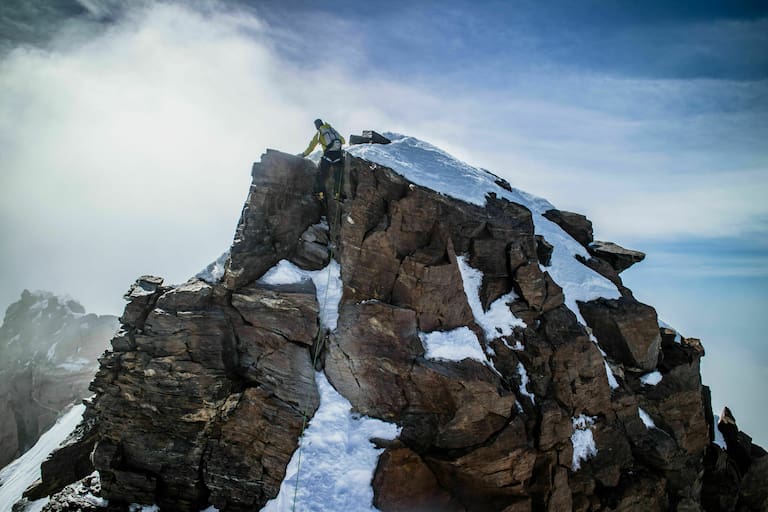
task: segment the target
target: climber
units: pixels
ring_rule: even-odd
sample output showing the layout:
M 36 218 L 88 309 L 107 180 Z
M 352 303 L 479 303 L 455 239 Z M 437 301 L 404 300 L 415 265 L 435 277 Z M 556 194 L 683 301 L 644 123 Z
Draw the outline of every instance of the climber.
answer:
M 329 123 L 325 123 L 320 119 L 316 119 L 314 123 L 317 130 L 309 145 L 305 151 L 297 156 L 307 157 L 314 150 L 319 142 L 323 149 L 323 155 L 320 161 L 319 173 L 315 191 L 322 197 L 330 166 L 334 168 L 333 182 L 337 188 L 336 196 L 341 185 L 343 154 L 342 149 L 342 145 L 346 143 L 344 137 L 337 132 Z

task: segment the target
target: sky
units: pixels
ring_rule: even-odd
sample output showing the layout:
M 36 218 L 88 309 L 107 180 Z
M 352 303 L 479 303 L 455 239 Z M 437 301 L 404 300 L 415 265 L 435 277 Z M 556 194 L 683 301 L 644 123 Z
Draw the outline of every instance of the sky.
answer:
M 638 299 L 655 306 L 661 318 L 688 336 L 704 340 L 704 382 L 712 387 L 716 415 L 727 402 L 741 427 L 765 446 L 768 441 L 768 348 L 764 335 L 768 327 L 768 127 L 768 1 L 710 1 L 392 1 L 375 5 L 343 0 L 328 4 L 295 0 L 276 2 L 228 1 L 5 0 L 0 10 L 0 308 L 4 310 L 26 288 L 70 294 L 92 312 L 120 314 L 123 294 L 139 275 L 154 274 L 176 284 L 197 273 L 229 247 L 250 181 L 250 167 L 268 147 L 298 154 L 313 135 L 313 120 L 321 116 L 346 135 L 368 129 L 406 133 L 426 140 L 471 164 L 492 170 L 516 187 L 544 197 L 562 209 L 584 213 L 593 221 L 596 238 L 647 252 L 647 260 L 622 274 Z

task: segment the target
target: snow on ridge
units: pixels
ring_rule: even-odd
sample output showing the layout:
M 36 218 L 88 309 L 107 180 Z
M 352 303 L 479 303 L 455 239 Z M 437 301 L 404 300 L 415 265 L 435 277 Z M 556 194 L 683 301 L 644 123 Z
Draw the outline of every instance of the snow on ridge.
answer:
M 317 372 L 316 380 L 320 394 L 320 406 L 310 421 L 300 440 L 301 452 L 301 464 L 299 469 L 299 449 L 293 454 L 277 497 L 267 503 L 262 512 L 286 512 L 292 509 L 295 491 L 297 495 L 295 509 L 309 512 L 335 510 L 374 511 L 371 483 L 379 455 L 383 450 L 370 443 L 371 438 L 395 439 L 401 431 L 397 425 L 351 413 L 351 403 L 335 390 L 322 372 Z M 299 482 L 296 490 L 297 472 Z
M 545 268 L 563 289 L 566 305 L 574 312 L 581 323 L 586 324 L 577 306 L 577 301 L 587 302 L 601 297 L 611 299 L 620 297 L 620 293 L 613 283 L 576 260 L 575 256 L 590 257 L 586 249 L 554 223 L 541 215 L 554 207 L 549 201 L 518 189 L 506 190 L 495 183 L 496 178 L 488 172 L 469 165 L 456 159 L 444 151 L 430 144 L 412 137 L 391 133 L 384 133 L 393 142 L 387 145 L 365 144 L 348 147 L 347 151 L 354 156 L 368 160 L 390 168 L 414 183 L 466 202 L 482 206 L 486 205 L 486 196 L 491 192 L 502 198 L 523 205 L 531 211 L 535 228 L 535 234 L 543 236 L 554 247 L 551 266 Z

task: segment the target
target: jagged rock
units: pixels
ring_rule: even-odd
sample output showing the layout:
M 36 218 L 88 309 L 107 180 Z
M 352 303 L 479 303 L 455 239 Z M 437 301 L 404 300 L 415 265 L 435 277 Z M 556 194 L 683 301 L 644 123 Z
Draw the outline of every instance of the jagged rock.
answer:
M 542 272 L 539 268 L 538 263 L 533 262 L 518 267 L 515 273 L 515 281 L 522 297 L 528 304 L 531 309 L 535 311 L 540 311 L 545 313 L 564 304 L 564 297 L 562 288 L 555 283 L 548 272 Z
M 373 486 L 375 491 L 374 506 L 382 512 L 412 510 L 442 512 L 461 511 L 466 510 L 448 492 L 441 488 L 434 474 L 417 453 L 407 448 L 402 447 L 394 449 L 387 450 L 381 455 L 374 475 Z
M 59 447 L 41 464 L 41 479 L 24 493 L 24 497 L 35 500 L 51 495 L 67 486 L 84 478 L 93 472 L 93 465 L 90 457 L 96 442 L 95 418 L 89 417 L 84 419 Z
M 319 401 L 314 382 L 314 372 L 309 350 L 316 331 L 317 306 L 312 284 L 282 287 L 247 286 L 228 297 L 201 281 L 195 281 L 164 291 L 146 317 L 143 332 L 134 335 L 135 347 L 108 354 L 92 387 L 99 394 L 93 406 L 99 423 L 99 440 L 94 453 L 95 468 L 101 472 L 104 495 L 110 499 L 159 504 L 179 510 L 198 510 L 207 499 L 231 510 L 249 510 L 262 505 L 276 493 L 286 465 L 295 447 L 303 419 L 302 410 L 311 416 Z M 254 446 L 252 437 L 272 439 L 268 458 L 254 463 L 253 452 L 262 456 L 265 445 Z
M 8 307 L 0 331 L 0 467 L 4 466 L 33 446 L 41 434 L 54 424 L 60 413 L 71 405 L 89 396 L 88 385 L 97 369 L 99 355 L 107 348 L 109 339 L 114 333 L 118 324 L 116 316 L 87 314 L 82 306 L 71 298 L 55 296 L 48 292 L 31 292 L 24 290 L 19 300 Z
M 502 508 L 512 497 L 525 497 L 525 483 L 531 478 L 536 460 L 535 450 L 529 446 L 523 420 L 517 417 L 496 436 L 491 443 L 462 456 L 448 460 L 429 457 L 425 458 L 444 488 L 453 490 L 463 503 L 471 503 L 470 510 L 484 509 L 491 510 Z
M 742 475 L 747 472 L 752 462 L 751 451 L 752 444 L 751 439 L 747 434 L 741 432 L 738 427 L 735 419 L 730 409 L 726 406 L 721 413 L 719 422 L 717 428 L 722 434 L 726 444 L 729 457 L 735 461 L 739 468 Z
M 301 405 L 307 409 L 289 408 L 270 398 L 268 391 L 258 388 L 248 388 L 241 394 L 231 396 L 227 401 L 234 405 L 227 405 L 222 412 L 222 420 L 216 427 L 218 434 L 214 434 L 208 444 L 203 471 L 205 486 L 212 492 L 209 501 L 219 509 L 245 512 L 259 509 L 270 499 L 277 495 L 290 456 L 297 447 L 303 420 L 302 410 L 310 418 L 320 402 L 317 393 L 309 394 L 309 403 Z
M 269 149 L 262 157 L 261 163 L 254 163 L 252 172 L 253 182 L 239 222 L 224 276 L 224 283 L 228 289 L 233 290 L 256 279 L 279 261 L 290 257 L 295 251 L 301 236 L 308 227 L 320 221 L 320 202 L 313 196 L 316 166 L 308 160 Z
M 143 278 L 130 290 L 122 329 L 114 338 L 92 388 L 98 394 L 89 409 L 97 421 L 94 465 L 102 475 L 102 495 L 114 503 L 156 503 L 164 509 L 196 512 L 211 504 L 226 512 L 257 510 L 277 493 L 304 426 L 319 406 L 314 371 L 322 369 L 337 392 L 350 402 L 355 412 L 399 424 L 399 439 L 373 441 L 383 450 L 372 482 L 376 506 L 382 510 L 530 511 L 535 510 L 695 510 L 699 507 L 759 507 L 762 503 L 763 453 L 736 430 L 732 437 L 749 457 L 737 465 L 733 456 L 710 444 L 712 423 L 706 389 L 701 384 L 699 361 L 704 352 L 699 342 L 659 329 L 654 309 L 634 300 L 611 264 L 595 256 L 584 263 L 616 282 L 624 298 L 581 303 L 579 309 L 610 361 L 606 360 L 576 315 L 565 305 L 562 288 L 539 266 L 551 264 L 552 246 L 535 234 L 530 210 L 489 192 L 484 207 L 460 201 L 409 182 L 389 168 L 348 155 L 344 158 L 341 195 L 321 203 L 312 195 L 315 167 L 308 161 L 270 150 L 254 168 L 254 183 L 243 211 L 223 284 L 211 284 L 195 279 L 176 287 L 163 286 L 160 279 Z M 336 330 L 319 332 L 317 293 L 309 279 L 290 285 L 267 285 L 257 279 L 282 258 L 306 269 L 319 269 L 328 264 L 329 248 L 339 263 L 342 293 Z M 463 360 L 426 359 L 424 333 L 459 329 L 480 344 Z M 586 246 L 592 241 L 591 224 L 585 217 L 555 210 L 546 214 Z M 478 310 L 493 305 L 523 321 L 494 331 Z M 662 378 L 657 385 L 646 385 L 639 374 L 657 369 Z M 472 288 L 480 280 L 478 296 L 468 298 L 464 277 Z M 640 417 L 640 408 L 656 423 L 653 427 Z M 609 387 L 609 372 L 615 373 L 619 386 Z M 327 226 L 317 223 L 325 213 Z
M 705 472 L 703 478 L 701 501 L 703 508 L 708 512 L 731 511 L 735 510 L 739 495 L 741 477 L 736 462 L 731 459 L 724 450 L 714 444 L 708 446 L 704 463 Z
M 536 242 L 536 247 L 537 257 L 540 264 L 544 266 L 551 266 L 551 259 L 554 248 L 551 244 L 546 241 L 543 236 L 537 235 L 535 236 Z
M 392 297 L 393 304 L 415 310 L 417 314 L 417 321 L 420 330 L 426 332 L 438 330 L 450 330 L 460 326 L 469 324 L 472 320 L 472 313 L 464 296 L 461 275 L 451 249 L 449 262 L 445 264 L 428 266 L 411 257 L 405 257 L 393 288 Z M 432 298 L 440 294 L 446 298 L 437 302 Z
M 643 261 L 645 257 L 645 253 L 638 251 L 626 249 L 612 242 L 594 241 L 587 246 L 589 253 L 609 263 L 616 272 L 620 273 L 638 262 Z
M 616 300 L 601 299 L 584 303 L 579 301 L 579 308 L 587 323 L 593 331 L 601 346 L 612 358 L 629 366 L 644 370 L 651 370 L 657 367 L 661 342 L 656 311 L 651 307 L 626 297 Z
M 547 219 L 557 224 L 567 233 L 585 247 L 588 247 L 593 241 L 593 231 L 591 221 L 583 215 L 571 212 L 554 209 L 547 211 L 543 214 Z
M 329 245 L 329 229 L 326 223 L 311 225 L 301 236 L 294 255 L 290 259 L 291 262 L 306 270 L 316 270 L 324 268 L 330 262 Z
M 739 510 L 755 512 L 768 510 L 768 469 L 768 456 L 763 456 L 753 461 L 748 471 L 742 479 L 739 500 Z
M 147 314 L 151 311 L 156 301 L 165 290 L 162 286 L 163 278 L 152 276 L 142 276 L 132 285 L 124 297 L 128 302 L 123 314 L 120 318 L 120 322 L 124 325 L 139 329 L 143 329 Z
M 413 447 L 460 448 L 480 444 L 505 424 L 515 402 L 515 395 L 499 393 L 499 379 L 484 366 L 469 360 L 457 363 L 423 361 L 424 350 L 417 335 L 416 319 L 413 311 L 377 302 L 342 306 L 337 331 L 331 337 L 325 363 L 326 372 L 333 386 L 347 397 L 356 409 L 368 415 L 403 424 L 403 438 Z

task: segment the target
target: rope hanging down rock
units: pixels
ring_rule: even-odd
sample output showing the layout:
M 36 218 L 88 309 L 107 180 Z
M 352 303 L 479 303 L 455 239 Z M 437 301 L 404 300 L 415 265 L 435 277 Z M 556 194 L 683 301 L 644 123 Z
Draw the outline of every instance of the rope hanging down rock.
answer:
M 343 175 L 343 170 L 335 180 L 334 201 L 335 212 L 332 223 L 329 230 L 329 247 L 328 245 L 329 259 L 326 287 L 322 306 L 319 311 L 326 311 L 331 278 L 331 265 L 333 261 L 335 244 L 333 241 L 333 233 L 339 233 L 341 218 L 341 213 L 340 196 L 342 187 Z M 301 439 L 304 434 L 308 422 L 307 406 L 302 410 L 302 427 L 299 437 L 298 460 L 297 465 L 296 480 L 292 505 L 292 512 L 295 512 L 300 478 L 302 451 Z M 324 327 L 321 322 L 318 322 L 318 327 L 315 339 L 313 345 L 314 352 L 312 362 L 312 368 L 316 369 L 317 361 L 323 347 L 324 336 L 323 335 Z M 330 205 L 332 198 L 326 197 L 326 204 Z M 335 172 L 330 175 L 335 177 Z

